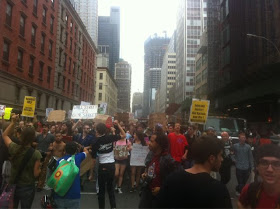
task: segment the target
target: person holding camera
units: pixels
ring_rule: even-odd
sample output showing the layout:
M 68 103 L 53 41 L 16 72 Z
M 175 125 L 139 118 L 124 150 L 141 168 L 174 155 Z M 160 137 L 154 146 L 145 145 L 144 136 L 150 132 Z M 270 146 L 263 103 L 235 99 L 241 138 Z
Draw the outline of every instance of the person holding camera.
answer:
M 146 166 L 145 173 L 141 174 L 144 181 L 141 193 L 141 197 L 139 205 L 139 208 L 158 208 L 159 206 L 158 195 L 163 183 L 168 175 L 175 170 L 175 162 L 171 155 L 168 153 L 168 149 L 169 145 L 168 138 L 162 131 L 158 131 L 152 135 L 150 141 L 149 146 L 150 152 L 147 157 L 145 161 Z

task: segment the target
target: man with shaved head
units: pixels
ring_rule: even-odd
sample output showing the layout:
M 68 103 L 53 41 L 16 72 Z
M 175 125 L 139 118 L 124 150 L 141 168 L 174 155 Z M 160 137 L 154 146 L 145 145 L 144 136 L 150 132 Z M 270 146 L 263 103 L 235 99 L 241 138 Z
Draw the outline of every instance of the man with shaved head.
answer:
M 222 132 L 221 135 L 223 143 L 224 141 L 224 146 L 223 159 L 224 159 L 221 165 L 219 172 L 221 176 L 221 181 L 223 184 L 227 184 L 230 180 L 231 176 L 231 167 L 232 163 L 231 154 L 232 144 L 229 138 L 229 136 L 228 132 Z

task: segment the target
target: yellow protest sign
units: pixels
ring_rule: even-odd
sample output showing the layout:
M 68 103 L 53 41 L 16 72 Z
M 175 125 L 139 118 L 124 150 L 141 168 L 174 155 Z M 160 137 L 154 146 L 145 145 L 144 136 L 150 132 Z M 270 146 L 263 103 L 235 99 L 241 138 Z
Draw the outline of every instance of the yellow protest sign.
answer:
M 190 113 L 190 123 L 196 123 L 205 124 L 208 116 L 208 113 L 210 101 L 209 100 L 205 100 L 193 99 Z
M 10 108 L 6 107 L 5 110 L 4 119 L 6 120 L 10 120 L 11 114 L 11 112 L 13 108 Z
M 34 117 L 35 109 L 36 101 L 36 97 L 26 96 L 25 95 L 24 103 L 23 107 L 22 116 L 29 117 Z

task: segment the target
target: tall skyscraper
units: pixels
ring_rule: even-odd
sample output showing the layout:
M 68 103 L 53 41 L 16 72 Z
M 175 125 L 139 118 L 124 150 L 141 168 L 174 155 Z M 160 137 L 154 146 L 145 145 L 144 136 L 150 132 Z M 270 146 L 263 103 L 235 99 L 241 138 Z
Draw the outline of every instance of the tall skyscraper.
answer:
M 146 117 L 150 112 L 152 104 L 152 94 L 151 77 L 150 70 L 154 68 L 161 68 L 163 63 L 163 58 L 165 54 L 167 47 L 169 43 L 170 39 L 165 37 L 158 37 L 156 33 L 154 37 L 149 37 L 145 42 L 144 48 L 145 52 L 144 63 L 144 93 L 143 116 Z M 155 95 L 155 90 L 154 93 Z
M 118 7 L 111 7 L 110 14 L 110 16 L 99 16 L 98 19 L 98 48 L 100 53 L 109 55 L 109 70 L 112 76 L 113 75 L 114 75 L 115 68 L 115 64 L 119 62 L 120 46 L 120 8 Z
M 176 41 L 177 45 L 176 50 L 177 59 L 176 61 L 177 69 L 176 80 L 178 81 L 176 84 L 176 103 L 180 103 L 184 101 L 188 97 L 192 96 L 194 91 L 194 87 L 195 65 L 195 57 L 200 44 L 200 38 L 205 27 L 206 29 L 207 13 L 207 0 L 180 0 L 177 15 L 177 34 Z
M 117 106 L 118 112 L 130 112 L 130 108 L 131 90 L 131 75 L 132 71 L 131 70 L 131 66 L 128 62 L 124 61 L 122 61 L 115 64 L 115 75 L 114 77 L 117 84 L 118 90 L 118 97 Z
M 95 45 L 97 46 L 98 42 L 98 0 L 74 0 L 74 6 L 79 15 L 87 29 Z

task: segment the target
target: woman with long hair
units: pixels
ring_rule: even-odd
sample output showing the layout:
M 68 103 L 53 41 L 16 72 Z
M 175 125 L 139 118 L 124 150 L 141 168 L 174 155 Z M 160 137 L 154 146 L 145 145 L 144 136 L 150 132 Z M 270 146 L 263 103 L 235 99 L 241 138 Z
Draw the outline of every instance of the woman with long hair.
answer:
M 132 192 L 136 191 L 139 185 L 140 180 L 141 170 L 145 167 L 143 166 L 130 166 L 131 170 L 131 188 L 130 192 Z M 139 144 L 143 146 L 147 146 L 147 143 L 144 138 L 144 134 L 140 132 L 135 132 L 134 135 L 134 139 L 133 144 Z M 132 148 L 133 150 L 133 146 L 132 144 Z M 135 183 L 136 181 L 136 185 Z
M 19 145 L 13 142 L 9 136 L 11 132 L 12 132 L 19 117 L 18 115 L 13 115 L 11 119 L 11 123 L 7 128 L 2 135 L 5 145 L 8 147 L 9 153 L 11 156 L 11 162 L 12 166 L 11 171 L 11 176 L 8 184 L 16 184 L 16 188 L 14 196 L 14 208 L 18 208 L 19 203 L 20 201 L 21 208 L 27 209 L 31 208 L 34 199 L 35 193 L 35 178 L 39 176 L 40 172 L 40 160 L 42 156 L 38 150 L 34 150 L 31 146 L 35 138 L 35 129 L 27 127 L 22 131 L 20 140 L 21 144 Z M 23 162 L 27 155 L 26 153 L 30 153 L 34 153 L 29 157 L 29 159 Z M 20 170 L 18 169 L 24 165 L 24 169 Z

